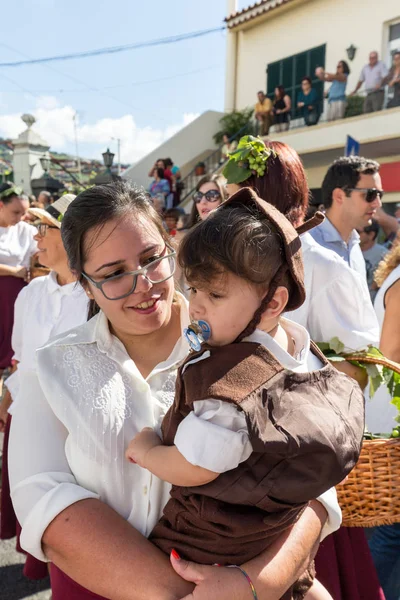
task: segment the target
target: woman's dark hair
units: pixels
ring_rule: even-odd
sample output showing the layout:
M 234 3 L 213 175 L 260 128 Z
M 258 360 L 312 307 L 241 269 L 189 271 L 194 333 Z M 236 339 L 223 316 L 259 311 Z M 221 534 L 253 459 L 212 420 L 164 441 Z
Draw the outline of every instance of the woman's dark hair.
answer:
M 349 66 L 347 62 L 343 60 L 340 60 L 339 63 L 340 64 L 342 65 L 343 71 L 344 74 L 348 75 L 350 74 L 350 70 Z
M 345 189 L 343 190 L 356 188 L 360 178 L 363 174 L 368 175 L 372 175 L 379 172 L 380 167 L 379 163 L 373 160 L 357 156 L 350 156 L 348 157 L 342 157 L 334 161 L 329 168 L 322 183 L 322 200 L 325 207 L 330 209 L 333 199 L 333 192 L 336 188 Z
M 240 184 L 241 187 L 250 187 L 257 193 L 259 197 L 273 205 L 296 227 L 302 223 L 307 213 L 310 193 L 304 168 L 300 158 L 296 151 L 285 143 L 272 141 L 267 146 L 276 152 L 269 157 L 265 174 L 261 177 L 252 174 L 247 180 Z
M 301 79 L 301 83 L 303 83 L 303 81 L 307 81 L 310 85 L 311 87 L 312 85 L 312 80 L 309 76 L 305 76 Z
M 173 165 L 173 163 L 171 159 L 170 158 L 166 158 L 165 160 L 164 158 L 164 164 L 166 168 L 174 166 Z
M 66 250 L 71 271 L 75 273 L 79 282 L 85 287 L 87 283 L 82 274 L 87 256 L 91 246 L 86 244 L 88 232 L 96 233 L 92 238 L 92 243 L 104 226 L 111 221 L 120 221 L 129 215 L 142 216 L 154 225 L 165 242 L 169 242 L 169 237 L 163 226 L 162 221 L 144 189 L 122 180 L 107 184 L 98 185 L 86 190 L 78 195 L 69 206 L 62 221 L 61 228 L 62 241 Z M 100 311 L 95 301 L 91 300 L 87 317 L 90 318 Z
M 205 184 L 210 182 L 215 184 L 220 194 L 222 203 L 227 197 L 225 186 L 225 180 L 223 176 L 219 174 L 215 174 L 213 175 L 206 175 L 197 183 L 196 187 L 196 191 L 199 191 L 201 187 Z M 193 202 L 192 208 L 188 222 L 188 228 L 193 227 L 200 219 L 196 204 Z
M 160 179 L 164 179 L 164 169 L 160 168 L 158 168 L 156 169 L 157 177 L 159 177 Z
M 278 85 L 280 86 L 276 86 L 275 91 L 275 98 L 280 100 L 283 99 L 286 94 L 285 89 L 283 85 Z M 276 90 L 278 90 L 278 94 L 276 94 Z
M 13 199 L 21 196 L 17 193 L 17 189 L 14 193 L 7 194 L 3 197 L 1 197 L 2 192 L 8 192 L 6 191 L 14 189 L 17 187 L 11 182 L 4 182 L 4 183 L 0 185 L 0 197 L 0 201 L 4 204 L 8 204 L 13 201 Z M 19 190 L 20 193 L 23 190 Z

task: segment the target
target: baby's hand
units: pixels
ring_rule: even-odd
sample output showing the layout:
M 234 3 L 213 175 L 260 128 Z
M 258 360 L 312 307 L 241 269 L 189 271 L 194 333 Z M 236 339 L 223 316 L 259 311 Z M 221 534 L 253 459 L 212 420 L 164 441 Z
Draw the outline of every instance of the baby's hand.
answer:
M 145 427 L 140 433 L 138 433 L 130 443 L 125 454 L 126 458 L 131 462 L 137 464 L 145 469 L 145 459 L 149 450 L 156 446 L 162 445 L 162 441 L 152 428 Z

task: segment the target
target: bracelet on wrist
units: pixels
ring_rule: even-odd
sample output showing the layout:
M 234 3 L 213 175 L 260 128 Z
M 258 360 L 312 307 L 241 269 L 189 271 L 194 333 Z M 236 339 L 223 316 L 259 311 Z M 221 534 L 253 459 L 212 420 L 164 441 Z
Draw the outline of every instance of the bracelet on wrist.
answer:
M 246 579 L 249 584 L 253 597 L 254 600 L 258 600 L 258 598 L 256 590 L 254 585 L 251 579 L 245 570 L 241 567 L 237 565 L 228 565 L 228 568 L 235 568 L 239 570 L 243 575 Z

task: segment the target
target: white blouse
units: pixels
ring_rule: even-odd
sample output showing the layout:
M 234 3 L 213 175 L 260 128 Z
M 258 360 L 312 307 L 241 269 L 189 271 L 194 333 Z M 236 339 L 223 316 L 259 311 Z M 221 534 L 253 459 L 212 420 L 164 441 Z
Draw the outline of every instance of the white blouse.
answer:
M 14 308 L 14 323 L 12 337 L 13 359 L 19 362 L 18 369 L 7 379 L 5 384 L 10 391 L 13 402 L 8 412 L 12 413 L 18 397 L 19 381 L 25 372 L 36 370 L 36 350 L 49 341 L 49 339 L 83 323 L 87 321 L 88 298 L 80 284 L 75 282 L 60 286 L 55 273 L 51 271 L 49 275 L 33 279 L 18 295 Z
M 42 560 L 47 560 L 42 550 L 41 541 L 44 531 L 52 520 L 67 507 L 78 501 L 89 498 L 101 499 L 144 535 L 148 536 L 159 519 L 169 497 L 170 485 L 160 480 L 148 471 L 125 460 L 124 453 L 129 442 L 143 427 L 150 426 L 159 432 L 162 419 L 173 402 L 177 369 L 188 352 L 187 342 L 182 335 L 167 360 L 157 365 L 145 380 L 140 373 L 121 342 L 111 334 L 105 314 L 101 313 L 88 322 L 61 336 L 38 351 L 38 373 L 28 372 L 21 379 L 18 401 L 14 411 L 9 450 L 9 468 L 12 500 L 19 520 L 22 525 L 21 543 L 25 550 Z M 319 499 L 330 514 L 325 530 L 329 532 L 339 527 L 341 515 L 334 490 L 330 490 Z M 189 317 L 185 302 L 182 297 L 181 322 L 182 329 L 188 325 Z
M 21 266 L 28 268 L 30 263 L 30 258 L 37 250 L 36 241 L 33 239 L 36 234 L 36 229 L 31 225 L 23 221 L 21 221 L 15 225 L 8 227 L 0 227 L 0 264 L 14 267 Z
M 371 301 L 366 281 L 339 256 L 334 252 L 319 245 L 308 232 L 301 236 L 305 275 L 306 299 L 303 305 L 295 311 L 288 313 L 289 318 L 305 327 L 315 342 L 328 342 L 336 336 L 344 344 L 347 351 L 362 349 L 370 344 L 377 345 L 379 338 L 379 328 L 376 316 Z
M 382 385 L 371 399 L 367 393 L 366 406 L 366 427 L 373 433 L 390 433 L 397 424 L 394 420 L 398 413 L 396 408 L 391 402 L 392 398 L 385 385 Z M 385 314 L 385 299 L 386 293 L 390 287 L 400 279 L 400 264 L 392 271 L 383 283 L 376 296 L 374 306 L 379 323 L 380 329 L 382 330 Z

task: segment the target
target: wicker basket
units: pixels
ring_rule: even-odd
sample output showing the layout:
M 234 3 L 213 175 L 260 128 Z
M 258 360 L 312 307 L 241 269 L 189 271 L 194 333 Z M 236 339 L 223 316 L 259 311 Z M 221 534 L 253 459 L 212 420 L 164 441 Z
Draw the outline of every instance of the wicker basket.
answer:
M 343 514 L 343 526 L 352 527 L 369 527 L 392 524 L 400 521 L 400 439 L 377 439 L 375 440 L 364 440 L 360 457 L 358 463 L 348 477 L 347 481 L 337 487 L 338 498 Z

